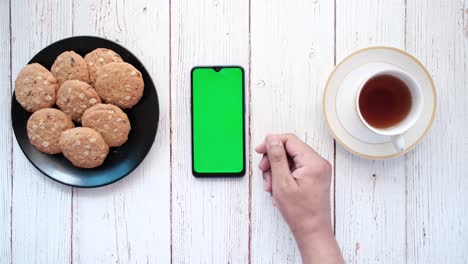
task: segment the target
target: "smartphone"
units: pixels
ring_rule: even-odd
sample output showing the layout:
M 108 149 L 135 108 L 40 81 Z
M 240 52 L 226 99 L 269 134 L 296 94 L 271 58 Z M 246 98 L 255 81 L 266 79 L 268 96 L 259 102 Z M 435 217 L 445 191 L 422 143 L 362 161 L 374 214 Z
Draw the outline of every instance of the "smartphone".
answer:
M 245 136 L 244 71 L 241 66 L 198 66 L 191 69 L 191 112 L 192 142 L 192 172 L 195 177 L 239 177 L 245 175 Z

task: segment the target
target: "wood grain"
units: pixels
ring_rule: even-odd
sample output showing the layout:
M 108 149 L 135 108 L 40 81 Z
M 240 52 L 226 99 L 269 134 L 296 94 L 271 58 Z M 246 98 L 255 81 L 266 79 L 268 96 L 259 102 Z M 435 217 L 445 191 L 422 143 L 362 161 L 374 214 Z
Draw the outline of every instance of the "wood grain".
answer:
M 336 153 L 336 236 L 342 248 L 344 259 L 348 263 L 405 263 L 405 226 L 406 222 L 405 209 L 405 157 L 396 158 L 391 160 L 377 161 L 368 160 L 355 156 L 337 144 Z M 336 0 L 336 47 L 337 63 L 354 50 L 373 45 L 386 45 L 404 48 L 405 32 L 405 0 L 389 1 L 380 1 L 368 0 L 364 1 Z
M 251 13 L 252 54 L 251 120 L 252 146 L 261 143 L 267 133 L 277 133 L 294 132 L 333 164 L 333 141 L 324 124 L 321 108 L 322 93 L 328 73 L 332 70 L 334 62 L 334 1 L 277 1 L 261 0 L 252 2 Z M 293 237 L 277 208 L 273 207 L 271 196 L 263 191 L 263 181 L 261 173 L 257 167 L 262 156 L 253 153 L 252 198 L 252 263 L 302 263 Z
M 191 175 L 190 108 L 190 68 L 196 65 L 213 64 L 240 64 L 246 69 L 247 99 L 252 145 L 248 140 L 249 152 L 269 132 L 294 132 L 332 162 L 335 155 L 335 230 L 347 263 L 468 263 L 468 229 L 466 223 L 468 215 L 467 177 L 468 139 L 466 132 L 468 121 L 468 0 L 438 1 L 409 0 L 375 1 L 338 0 L 334 1 L 316 0 L 281 1 L 277 0 L 234 1 L 222 0 L 197 1 L 183 0 L 148 1 L 103 0 L 43 1 L 16 0 L 0 2 L 0 123 L 0 148 L 3 152 L 0 159 L 0 263 L 300 263 L 300 255 L 286 224 L 263 190 L 261 175 L 257 168 L 260 157 L 252 152 L 251 168 L 242 179 L 196 179 Z M 38 172 L 25 157 L 12 135 L 10 116 L 11 81 L 34 54 L 52 42 L 73 35 L 98 35 L 118 42 L 132 51 L 146 66 L 157 88 L 160 106 L 160 121 L 157 137 L 152 149 L 140 167 L 124 180 L 110 186 L 91 190 L 74 189 L 58 184 Z M 420 59 L 432 74 L 438 91 L 438 113 L 434 126 L 420 145 L 404 157 L 383 161 L 364 160 L 349 153 L 338 145 L 334 154 L 333 141 L 324 124 L 321 111 L 321 100 L 324 83 L 333 66 L 335 54 L 338 62 L 352 51 L 371 45 L 389 45 L 406 49 Z
M 432 74 L 435 82 L 438 94 L 438 110 L 435 122 L 427 137 L 407 158 L 408 184 L 407 224 L 408 230 L 408 263 L 468 263 L 468 227 L 466 221 L 468 217 L 468 197 L 466 193 L 468 186 L 467 168 L 468 152 L 468 135 L 466 131 L 468 122 L 468 66 L 468 38 L 465 34 L 465 21 L 468 14 L 468 1 L 431 1 L 409 0 L 407 8 L 407 49 L 421 60 Z
M 215 0 L 207 1 L 171 0 L 171 32 L 172 66 L 171 81 L 172 137 L 172 204 L 173 208 L 172 221 L 172 254 L 174 263 L 247 263 L 248 259 L 249 193 L 249 170 L 244 178 L 232 179 L 227 178 L 207 179 L 200 179 L 193 177 L 191 172 L 190 91 L 190 71 L 192 67 L 199 65 L 240 65 L 244 67 L 247 77 L 249 72 L 248 61 L 249 48 L 248 17 L 249 6 L 247 0 L 237 1 Z
M 36 170 L 23 154 L 16 142 L 14 140 L 13 183 L 12 216 L 13 220 L 12 231 L 12 263 L 29 263 L 33 258 L 36 263 L 66 263 L 70 261 L 71 241 L 71 188 L 64 186 L 49 179 Z M 24 65 L 40 50 L 52 42 L 70 35 L 72 27 L 70 17 L 72 13 L 72 3 L 67 1 L 47 1 L 33 2 L 24 0 L 11 1 L 12 25 L 12 74 L 13 80 Z
M 0 126 L 2 135 L 0 138 L 0 148 L 3 152 L 0 162 L 1 173 L 0 174 L 0 251 L 0 263 L 11 263 L 11 213 L 12 205 L 11 201 L 12 189 L 12 178 L 13 174 L 12 167 L 12 156 L 13 152 L 12 145 L 12 132 L 10 118 L 10 103 L 12 93 L 11 82 L 11 75 L 10 68 L 11 64 L 10 49 L 11 38 L 10 25 L 10 5 L 9 1 L 0 1 L 0 56 L 0 79 Z
M 144 0 L 132 1 L 99 1 L 95 0 L 83 1 L 76 1 L 74 3 L 74 16 L 73 23 L 74 35 L 97 35 L 117 42 L 127 48 L 141 60 L 150 74 L 157 89 L 159 100 L 160 119 L 156 139 L 150 152 L 141 165 L 127 177 L 121 181 L 106 187 L 94 189 L 74 189 L 73 212 L 73 263 L 170 263 L 170 179 L 171 175 L 169 161 L 169 5 L 169 1 L 148 1 Z

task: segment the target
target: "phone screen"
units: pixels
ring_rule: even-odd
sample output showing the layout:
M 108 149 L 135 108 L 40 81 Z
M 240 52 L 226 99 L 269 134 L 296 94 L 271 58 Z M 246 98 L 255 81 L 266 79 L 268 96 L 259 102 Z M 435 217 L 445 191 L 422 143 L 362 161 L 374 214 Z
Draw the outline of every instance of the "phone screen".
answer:
M 191 77 L 192 93 L 192 171 L 194 175 L 198 177 L 209 176 L 242 176 L 245 172 L 245 151 L 244 118 L 244 72 L 242 68 L 237 66 L 218 66 L 214 67 L 196 67 L 192 69 Z

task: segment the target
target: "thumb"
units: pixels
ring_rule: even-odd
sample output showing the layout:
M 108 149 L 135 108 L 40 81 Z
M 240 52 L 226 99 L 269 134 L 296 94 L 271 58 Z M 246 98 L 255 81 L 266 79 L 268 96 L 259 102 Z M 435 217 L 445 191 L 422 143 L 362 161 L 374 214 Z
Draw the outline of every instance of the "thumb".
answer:
M 279 136 L 274 135 L 270 135 L 266 137 L 266 146 L 267 154 L 270 164 L 271 168 L 272 178 L 273 185 L 277 185 L 277 183 L 286 183 L 292 179 L 291 173 L 285 149 L 281 140 Z

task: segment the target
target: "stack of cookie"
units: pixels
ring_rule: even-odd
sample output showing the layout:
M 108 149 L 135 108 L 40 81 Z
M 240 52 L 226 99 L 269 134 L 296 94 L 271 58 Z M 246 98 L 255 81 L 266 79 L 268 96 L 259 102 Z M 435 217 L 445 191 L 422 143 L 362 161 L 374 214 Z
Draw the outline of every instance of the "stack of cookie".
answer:
M 57 57 L 50 71 L 38 63 L 26 65 L 18 75 L 15 81 L 15 97 L 19 104 L 26 110 L 33 113 L 28 120 L 27 127 L 28 136 L 32 145 L 42 152 L 49 154 L 56 154 L 61 153 L 74 165 L 81 168 L 94 168 L 102 165 L 109 152 L 109 147 L 119 147 L 127 141 L 131 126 L 128 117 L 122 109 L 129 109 L 138 103 L 143 94 L 144 84 L 141 73 L 133 66 L 123 61 L 120 55 L 111 50 L 103 48 L 99 48 L 87 54 L 84 58 L 72 51 L 64 52 Z

